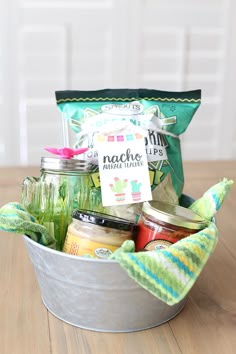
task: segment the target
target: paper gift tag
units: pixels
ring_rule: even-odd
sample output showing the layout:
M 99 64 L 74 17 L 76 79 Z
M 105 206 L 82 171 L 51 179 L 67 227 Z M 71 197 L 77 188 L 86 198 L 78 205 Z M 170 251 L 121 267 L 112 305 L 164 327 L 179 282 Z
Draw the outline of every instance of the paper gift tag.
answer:
M 102 199 L 103 206 L 129 204 L 151 200 L 152 198 L 147 158 L 145 147 L 144 137 L 140 133 L 131 134 L 97 135 L 96 140 L 96 147 L 97 147 Z

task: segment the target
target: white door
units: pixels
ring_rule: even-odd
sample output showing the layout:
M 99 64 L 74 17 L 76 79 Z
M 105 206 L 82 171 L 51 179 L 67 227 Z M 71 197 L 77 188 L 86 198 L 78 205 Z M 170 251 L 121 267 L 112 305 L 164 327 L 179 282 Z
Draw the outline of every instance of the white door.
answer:
M 0 25 L 0 112 L 1 116 L 0 139 L 0 165 L 24 164 L 39 165 L 41 156 L 45 155 L 43 148 L 47 146 L 61 147 L 63 143 L 60 113 L 57 108 L 54 94 L 55 90 L 73 89 L 83 90 L 122 87 L 139 87 L 173 91 L 202 89 L 202 104 L 182 139 L 183 159 L 194 159 L 236 158 L 236 146 L 234 142 L 236 133 L 236 115 L 234 101 L 234 84 L 236 76 L 235 61 L 235 51 L 236 28 L 234 17 L 236 10 L 236 3 L 232 0 L 57 0 L 1 0 Z

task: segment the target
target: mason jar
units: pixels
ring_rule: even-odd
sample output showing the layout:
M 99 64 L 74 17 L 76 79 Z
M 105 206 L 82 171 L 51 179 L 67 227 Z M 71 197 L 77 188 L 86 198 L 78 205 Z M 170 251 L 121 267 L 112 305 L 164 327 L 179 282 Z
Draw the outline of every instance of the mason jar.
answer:
M 101 198 L 101 194 L 100 190 L 94 187 L 91 179 L 90 166 L 87 161 L 76 159 L 63 159 L 47 157 L 41 157 L 41 173 L 40 177 L 28 177 L 23 181 L 22 190 L 22 204 L 38 221 L 38 222 L 46 227 L 51 235 L 56 239 L 56 250 L 62 250 L 68 225 L 71 223 L 73 210 L 78 208 L 99 210 L 102 209 Z

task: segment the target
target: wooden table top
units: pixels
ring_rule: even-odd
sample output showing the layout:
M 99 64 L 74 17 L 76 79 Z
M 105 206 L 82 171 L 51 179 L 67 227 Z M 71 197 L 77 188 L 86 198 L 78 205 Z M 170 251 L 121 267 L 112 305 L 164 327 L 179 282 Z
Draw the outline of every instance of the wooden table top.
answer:
M 21 236 L 2 232 L 0 234 L 0 354 L 140 354 L 218 354 L 231 354 L 236 353 L 236 222 L 234 225 L 236 198 L 236 183 L 217 214 L 217 220 L 220 236 L 216 249 L 188 295 L 187 303 L 181 313 L 170 321 L 160 326 L 142 331 L 130 333 L 103 333 L 86 330 L 74 327 L 61 321 L 48 312 L 42 302 L 38 285 Z M 236 180 L 236 161 L 214 161 L 210 162 L 184 162 L 185 180 L 184 192 L 189 195 L 198 198 L 210 187 L 224 177 Z M 39 175 L 38 168 L 9 167 L 0 169 L 0 206 L 11 201 L 20 201 L 21 183 L 25 175 Z

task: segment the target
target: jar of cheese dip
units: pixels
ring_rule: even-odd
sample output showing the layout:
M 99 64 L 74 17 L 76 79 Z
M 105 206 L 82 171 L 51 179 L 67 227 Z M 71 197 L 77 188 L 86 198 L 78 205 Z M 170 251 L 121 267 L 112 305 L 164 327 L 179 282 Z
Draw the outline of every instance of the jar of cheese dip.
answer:
M 207 221 L 204 220 L 198 215 L 189 209 L 180 206 L 155 201 L 153 202 L 143 202 L 142 212 L 139 219 L 137 227 L 136 247 L 136 251 L 140 251 L 161 249 L 165 248 L 190 235 L 199 231 L 207 226 Z
M 124 241 L 133 238 L 134 226 L 135 224 L 121 218 L 93 211 L 76 209 L 72 214 L 73 222 L 69 225 L 63 249 L 64 252 L 71 254 L 80 256 L 83 255 L 90 255 L 97 258 L 108 258 L 115 250 L 121 246 Z

